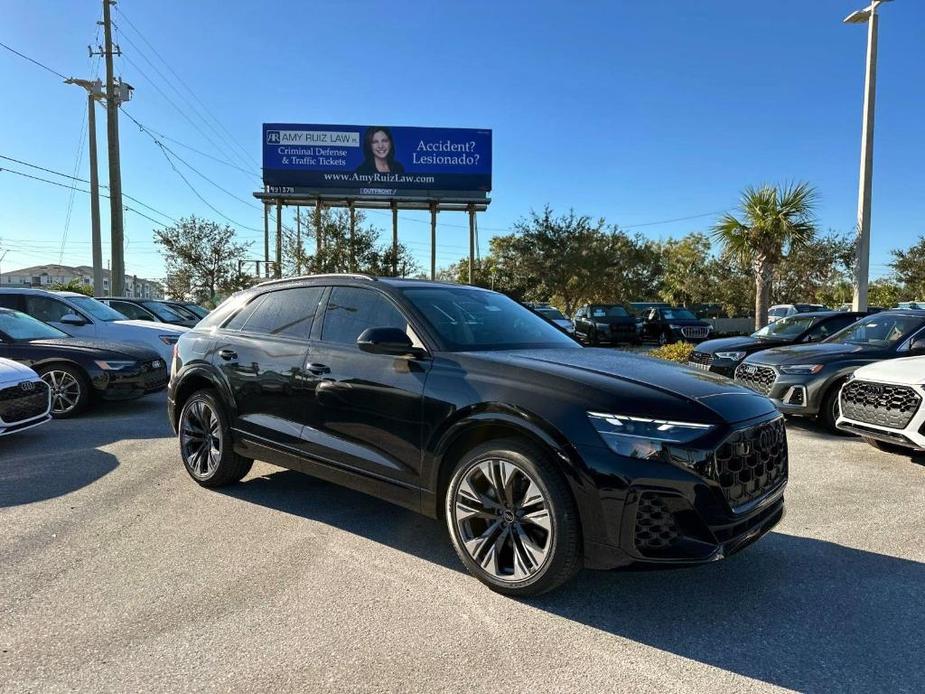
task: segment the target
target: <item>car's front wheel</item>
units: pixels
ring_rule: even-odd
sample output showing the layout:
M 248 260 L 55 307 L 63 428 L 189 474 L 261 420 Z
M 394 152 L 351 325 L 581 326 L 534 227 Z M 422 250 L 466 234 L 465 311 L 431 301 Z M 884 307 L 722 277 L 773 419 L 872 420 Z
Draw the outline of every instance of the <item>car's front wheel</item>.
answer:
M 234 453 L 227 416 L 221 404 L 214 393 L 209 390 L 200 390 L 193 394 L 184 405 L 179 418 L 178 428 L 181 457 L 187 471 L 196 482 L 205 487 L 218 487 L 238 482 L 250 471 L 253 461 Z
M 484 444 L 471 451 L 456 465 L 447 488 L 445 503 L 446 520 L 455 550 L 470 573 L 495 591 L 517 597 L 537 595 L 553 589 L 570 579 L 580 567 L 581 555 L 580 527 L 576 506 L 566 483 L 542 450 L 519 440 L 503 439 Z
M 85 374 L 76 367 L 64 364 L 52 364 L 36 370 L 51 391 L 51 413 L 54 418 L 63 419 L 77 416 L 87 408 L 90 398 L 90 389 L 89 382 Z

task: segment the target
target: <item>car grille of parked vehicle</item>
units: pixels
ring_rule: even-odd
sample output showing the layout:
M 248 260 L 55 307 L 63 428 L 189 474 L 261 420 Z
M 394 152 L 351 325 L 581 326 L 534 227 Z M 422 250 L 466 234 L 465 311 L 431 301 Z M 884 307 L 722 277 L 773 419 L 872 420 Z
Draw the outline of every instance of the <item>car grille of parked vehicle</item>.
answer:
M 24 381 L 23 383 L 0 390 L 0 420 L 7 424 L 13 424 L 37 417 L 45 413 L 48 408 L 48 386 L 43 382 Z
M 668 508 L 662 499 L 652 493 L 643 493 L 638 504 L 636 515 L 635 534 L 635 546 L 644 555 L 653 553 L 670 546 L 679 540 L 681 536 L 673 514 Z
M 698 368 L 708 370 L 712 364 L 715 355 L 697 351 L 691 353 L 689 360 L 689 365 Z
M 770 392 L 776 380 L 777 375 L 774 369 L 769 367 L 743 363 L 735 370 L 735 380 L 740 383 L 762 394 L 767 396 Z
M 681 329 L 681 333 L 684 338 L 697 339 L 706 338 L 709 333 L 709 328 L 702 326 L 683 326 Z
M 735 509 L 762 496 L 786 479 L 788 462 L 786 432 L 782 416 L 774 420 L 734 432 L 716 451 L 715 458 L 717 479 L 730 506 Z
M 161 388 L 166 386 L 168 379 L 167 369 L 163 360 L 155 360 L 150 362 L 146 362 L 142 367 L 144 374 L 144 386 L 146 390 Z
M 896 429 L 905 429 L 921 404 L 921 398 L 911 387 L 883 384 L 856 380 L 847 384 L 842 391 L 840 403 L 842 414 L 849 419 Z

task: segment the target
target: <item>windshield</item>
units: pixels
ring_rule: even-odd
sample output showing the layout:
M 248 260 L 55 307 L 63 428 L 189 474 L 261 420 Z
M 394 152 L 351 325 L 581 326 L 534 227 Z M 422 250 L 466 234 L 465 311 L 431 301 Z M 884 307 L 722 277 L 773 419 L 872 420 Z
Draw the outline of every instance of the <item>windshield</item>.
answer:
M 682 309 L 674 309 L 666 310 L 668 309 L 662 311 L 662 315 L 665 320 L 693 319 L 697 319 L 690 311 Z
M 889 347 L 901 341 L 911 333 L 925 325 L 925 317 L 912 316 L 883 312 L 865 318 L 841 331 L 824 341 L 828 343 L 857 344 L 878 347 Z
M 442 287 L 403 288 L 403 294 L 418 310 L 445 344 L 449 351 L 471 351 L 565 347 L 580 348 L 578 344 L 530 310 L 501 294 L 484 290 Z
M 550 320 L 565 320 L 564 316 L 558 309 L 552 308 L 542 308 L 535 310 L 540 314 Z
M 790 317 L 781 319 L 769 324 L 752 334 L 753 337 L 761 338 L 782 339 L 795 338 L 813 325 L 817 318 L 795 315 Z
M 140 303 L 152 312 L 162 320 L 168 322 L 180 320 L 187 320 L 176 311 L 167 305 L 154 301 L 145 301 Z
M 204 318 L 209 314 L 209 310 L 201 306 L 194 304 L 185 304 L 184 307 L 189 311 L 194 314 L 199 318 Z
M 67 334 L 30 316 L 16 311 L 0 310 L 0 332 L 12 340 L 27 340 L 57 338 L 67 338 Z
M 126 320 L 125 316 L 99 301 L 90 297 L 67 297 L 68 301 L 95 318 L 102 321 L 109 322 L 119 320 Z
M 617 305 L 591 306 L 591 314 L 594 318 L 617 317 L 625 317 L 629 315 L 624 307 Z

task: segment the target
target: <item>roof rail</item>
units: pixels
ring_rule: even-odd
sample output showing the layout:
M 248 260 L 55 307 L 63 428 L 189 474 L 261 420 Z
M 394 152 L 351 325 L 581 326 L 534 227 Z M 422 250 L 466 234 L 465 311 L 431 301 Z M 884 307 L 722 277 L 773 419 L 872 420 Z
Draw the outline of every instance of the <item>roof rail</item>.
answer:
M 361 273 L 321 273 L 319 274 L 305 275 L 276 279 L 261 282 L 253 286 L 262 286 L 295 281 L 305 279 L 334 278 L 345 278 L 362 279 L 372 281 L 377 281 L 377 277 L 369 274 Z

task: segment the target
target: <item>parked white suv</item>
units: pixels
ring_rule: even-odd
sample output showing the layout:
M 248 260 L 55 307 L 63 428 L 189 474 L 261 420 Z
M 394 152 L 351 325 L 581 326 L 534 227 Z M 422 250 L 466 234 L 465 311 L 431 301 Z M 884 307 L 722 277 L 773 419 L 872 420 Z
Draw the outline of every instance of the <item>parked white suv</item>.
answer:
M 50 390 L 37 373 L 28 367 L 11 360 L 0 358 L 0 436 L 34 427 L 51 420 L 51 405 Z
M 36 289 L 0 289 L 0 307 L 18 310 L 55 327 L 72 336 L 147 346 L 157 351 L 167 363 L 171 363 L 173 346 L 187 328 L 168 324 L 126 319 L 124 315 L 95 299 L 75 292 L 51 291 Z
M 895 451 L 897 447 L 904 449 L 925 450 L 925 435 L 921 432 L 925 424 L 925 409 L 922 405 L 925 400 L 925 356 L 915 356 L 872 363 L 855 371 L 853 377 L 842 387 L 839 400 L 840 412 L 836 425 L 839 429 L 862 436 L 868 443 L 883 450 Z
M 771 306 L 768 313 L 768 322 L 771 323 L 783 318 L 800 313 L 814 312 L 827 310 L 825 306 L 814 304 L 783 304 Z

